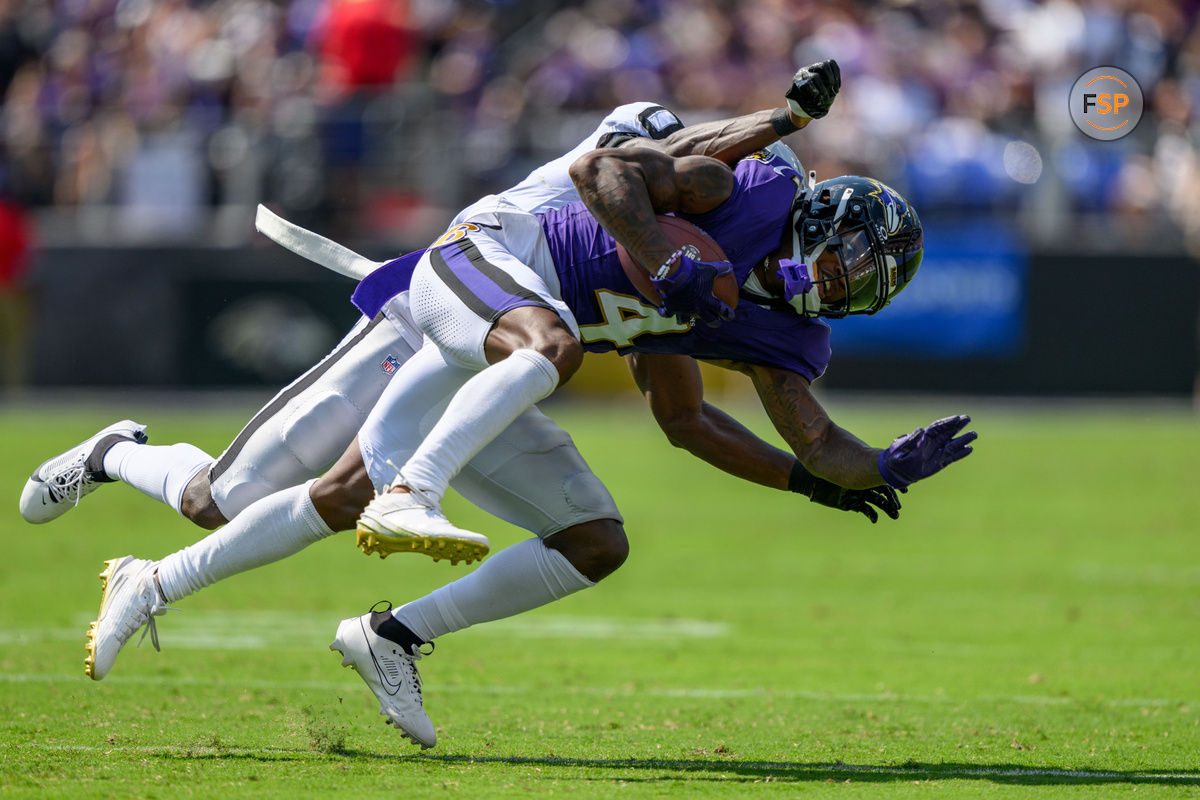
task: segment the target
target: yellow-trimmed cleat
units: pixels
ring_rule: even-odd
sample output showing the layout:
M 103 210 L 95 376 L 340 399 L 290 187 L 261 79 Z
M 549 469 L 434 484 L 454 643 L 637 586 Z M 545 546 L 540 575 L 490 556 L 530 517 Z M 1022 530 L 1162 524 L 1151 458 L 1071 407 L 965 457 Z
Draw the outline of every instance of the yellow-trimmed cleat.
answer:
M 157 562 L 127 556 L 106 561 L 104 570 L 100 573 L 102 596 L 98 618 L 89 625 L 86 644 L 85 673 L 94 680 L 102 680 L 113 665 L 120 650 L 138 629 L 146 626 L 155 649 L 159 648 L 154 616 L 164 613 L 168 607 L 163 604 L 155 584 L 154 573 Z
M 455 527 L 446 518 L 437 504 L 420 492 L 392 493 L 385 487 L 384 493 L 378 494 L 364 510 L 357 523 L 356 544 L 366 554 L 378 553 L 382 559 L 391 553 L 414 552 L 426 554 L 436 561 L 447 559 L 453 564 L 474 562 L 482 558 L 489 552 L 490 544 L 487 536 Z

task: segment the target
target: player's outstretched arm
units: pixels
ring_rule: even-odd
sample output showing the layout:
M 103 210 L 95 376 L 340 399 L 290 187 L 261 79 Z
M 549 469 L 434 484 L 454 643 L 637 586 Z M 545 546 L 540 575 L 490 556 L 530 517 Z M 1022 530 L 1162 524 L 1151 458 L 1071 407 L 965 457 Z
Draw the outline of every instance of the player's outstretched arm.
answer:
M 760 111 L 738 117 L 691 125 L 671 134 L 658 143 L 671 156 L 705 155 L 731 165 L 751 154 L 806 126 L 810 122 L 827 114 L 840 89 L 840 71 L 835 60 L 829 60 L 807 66 L 797 71 L 785 93 L 786 106 Z
M 878 516 L 877 508 L 893 519 L 898 517 L 900 504 L 895 492 L 886 486 L 868 489 L 846 489 L 814 476 L 806 470 L 794 456 L 764 441 L 727 414 L 704 401 L 702 380 L 695 360 L 687 356 L 658 354 L 631 354 L 626 359 L 634 378 L 647 400 L 657 422 L 673 445 L 734 476 L 769 487 L 803 494 L 816 503 L 837 509 L 862 513 L 874 523 Z
M 777 489 L 786 489 L 795 457 L 759 438 L 730 416 L 704 401 L 702 380 L 696 360 L 685 355 L 633 353 L 625 357 L 635 381 L 645 397 L 656 421 L 673 446 L 682 448 L 715 467 L 751 482 Z
M 765 409 L 774 426 L 806 468 L 817 476 L 849 488 L 868 488 L 886 483 L 878 468 L 880 450 L 869 446 L 849 432 L 834 423 L 810 391 L 807 380 L 797 373 L 777 368 L 747 365 L 746 369 Z
M 884 450 L 870 447 L 847 431 L 834 424 L 812 394 L 805 379 L 796 373 L 769 367 L 747 366 L 762 403 L 774 425 L 804 465 L 813 473 L 841 486 L 860 488 L 885 484 L 893 488 L 903 490 L 916 481 L 929 477 L 972 452 L 971 443 L 977 436 L 973 431 L 958 435 L 970 420 L 963 415 L 942 419 L 898 438 Z

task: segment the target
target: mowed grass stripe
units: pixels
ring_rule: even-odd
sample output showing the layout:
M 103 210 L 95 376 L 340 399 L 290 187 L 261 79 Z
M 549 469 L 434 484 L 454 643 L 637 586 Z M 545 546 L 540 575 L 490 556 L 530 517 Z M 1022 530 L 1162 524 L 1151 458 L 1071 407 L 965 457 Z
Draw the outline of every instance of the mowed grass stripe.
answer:
M 425 688 L 439 694 L 489 694 L 545 696 L 554 695 L 634 698 L 639 696 L 670 699 L 720 700 L 739 699 L 789 699 L 838 703 L 914 703 L 959 705 L 971 703 L 1008 703 L 1051 706 L 1098 705 L 1120 708 L 1200 708 L 1200 701 L 1172 698 L 1080 698 L 1057 696 L 987 694 L 971 697 L 938 694 L 922 695 L 898 693 L 850 693 L 763 687 L 736 689 L 689 687 L 567 686 L 556 687 L 466 683 L 447 683 Z M 197 686 L 235 689 L 342 691 L 360 686 L 356 680 L 330 681 L 238 679 L 234 680 L 185 676 L 144 675 L 132 676 L 110 675 L 102 682 L 107 685 Z M 0 683 L 71 684 L 87 685 L 92 683 L 80 675 L 33 673 L 0 674 Z
M 247 650 L 282 649 L 304 651 L 331 641 L 335 623 L 308 621 L 293 612 L 234 612 L 172 613 L 167 621 L 157 618 L 166 646 L 186 649 Z M 476 629 L 479 634 L 534 639 L 594 639 L 671 641 L 678 639 L 712 639 L 730 636 L 731 626 L 724 622 L 683 619 L 658 620 L 654 619 L 553 616 L 543 614 L 502 620 Z M 80 618 L 77 626 L 68 628 L 18 628 L 0 629 L 0 645 L 24 645 L 46 642 L 81 641 L 92 617 Z

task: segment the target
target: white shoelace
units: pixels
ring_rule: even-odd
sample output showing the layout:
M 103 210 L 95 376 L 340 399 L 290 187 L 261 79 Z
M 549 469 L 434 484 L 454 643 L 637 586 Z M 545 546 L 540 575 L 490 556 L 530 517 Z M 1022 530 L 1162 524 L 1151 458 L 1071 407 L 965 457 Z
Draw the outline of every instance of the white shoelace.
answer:
M 420 652 L 416 654 L 400 656 L 404 668 L 409 672 L 411 686 L 415 688 L 415 692 L 418 702 L 423 705 L 422 688 L 422 684 L 419 672 L 416 666 L 415 661 L 421 658 Z
M 157 593 L 153 587 L 148 587 L 142 591 L 141 596 L 143 602 L 149 600 L 148 607 L 148 615 L 143 627 L 143 632 L 137 644 L 139 648 L 145 639 L 147 634 L 150 634 L 152 645 L 157 652 L 161 652 L 156 628 L 155 615 L 159 611 L 159 606 L 157 600 Z M 146 595 L 150 595 L 149 599 Z
M 152 645 L 157 652 L 161 652 L 156 627 L 155 616 L 170 610 L 178 610 L 160 602 L 160 596 L 155 586 L 151 583 L 142 588 L 138 598 L 146 609 L 146 619 L 137 623 L 122 640 L 127 641 L 139 628 L 143 628 L 143 632 L 137 644 L 139 648 L 149 633 Z
M 62 467 L 56 467 L 52 463 L 50 472 L 60 472 L 47 482 L 52 497 L 57 503 L 65 500 L 72 501 L 77 507 L 82 496 L 88 493 L 96 484 L 91 480 L 85 467 L 85 460 L 83 456 L 75 456 L 74 462 Z
M 418 702 L 423 705 L 422 686 L 420 675 L 415 663 L 423 657 L 424 653 L 418 650 L 414 653 L 407 653 L 404 648 L 385 638 L 375 634 L 376 637 L 388 643 L 384 649 L 396 648 L 399 652 L 376 654 L 375 648 L 368 646 L 368 652 L 377 671 L 382 675 L 387 675 L 389 670 L 384 667 L 386 661 L 399 661 L 401 673 L 406 672 L 408 677 L 407 682 L 410 687 L 415 687 L 415 691 Z
M 434 647 L 433 642 L 426 642 L 420 647 L 429 646 L 429 651 L 422 651 L 419 646 L 413 653 L 404 653 L 402 648 L 402 660 L 409 671 L 414 685 L 418 702 L 423 705 L 423 700 L 422 681 L 415 662 L 422 659 L 426 655 L 432 654 Z

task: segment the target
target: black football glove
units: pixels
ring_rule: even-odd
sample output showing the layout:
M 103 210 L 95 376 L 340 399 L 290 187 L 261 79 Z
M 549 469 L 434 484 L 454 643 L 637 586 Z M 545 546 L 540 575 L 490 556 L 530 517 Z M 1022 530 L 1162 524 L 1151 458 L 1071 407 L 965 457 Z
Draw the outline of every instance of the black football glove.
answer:
M 901 507 L 897 492 L 891 487 L 886 485 L 869 489 L 848 489 L 820 479 L 815 479 L 817 483 L 810 498 L 812 502 L 836 509 L 861 513 L 867 517 L 872 523 L 876 523 L 878 518 L 874 505 L 891 519 L 897 519 Z
M 794 464 L 789 480 L 789 490 L 808 496 L 812 502 L 836 509 L 861 513 L 874 524 L 878 519 L 878 514 L 873 505 L 893 520 L 898 518 L 901 505 L 896 490 L 887 485 L 866 489 L 849 489 L 812 475 L 798 461 Z
M 795 73 L 792 83 L 785 95 L 790 112 L 798 120 L 823 118 L 828 112 L 841 86 L 840 70 L 836 61 L 831 59 L 804 67 Z

